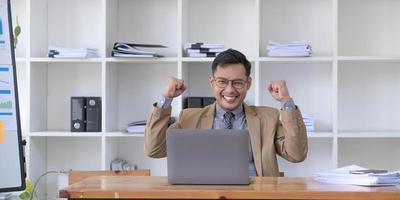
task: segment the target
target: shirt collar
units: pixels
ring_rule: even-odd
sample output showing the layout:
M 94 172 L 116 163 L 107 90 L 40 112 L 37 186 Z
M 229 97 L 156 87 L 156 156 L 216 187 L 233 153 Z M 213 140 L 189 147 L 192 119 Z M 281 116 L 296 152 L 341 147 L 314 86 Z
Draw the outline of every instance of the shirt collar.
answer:
M 239 119 L 237 118 L 240 117 L 245 114 L 244 113 L 243 105 L 242 103 L 239 107 L 232 111 L 231 112 L 235 115 L 235 119 Z M 223 115 L 227 112 L 225 111 L 220 107 L 218 103 L 216 103 L 216 118 L 220 118 L 223 119 Z

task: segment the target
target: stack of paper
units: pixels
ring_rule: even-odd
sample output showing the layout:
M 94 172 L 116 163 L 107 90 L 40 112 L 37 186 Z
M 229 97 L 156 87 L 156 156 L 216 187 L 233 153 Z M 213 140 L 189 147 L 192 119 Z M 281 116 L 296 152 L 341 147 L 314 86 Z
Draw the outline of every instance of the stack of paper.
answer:
M 131 133 L 143 133 L 145 129 L 146 124 L 146 120 L 141 120 L 143 121 L 136 121 L 128 124 L 127 127 L 126 132 Z
M 267 47 L 266 46 L 268 56 L 273 57 L 307 57 L 311 56 L 312 52 L 311 45 L 306 41 L 297 41 L 289 43 L 280 43 L 272 41 L 269 41 Z
M 315 128 L 315 121 L 313 115 L 307 114 L 303 114 L 303 121 L 306 127 L 307 132 L 314 132 Z
M 352 165 L 345 167 L 336 169 L 328 172 L 320 173 L 315 174 L 315 179 L 318 181 L 327 183 L 340 184 L 362 185 L 363 186 L 374 186 L 393 185 L 400 184 L 400 171 L 391 172 L 385 173 L 373 174 L 375 173 L 359 174 L 353 174 L 349 171 L 360 170 L 365 170 L 367 169 L 356 165 Z
M 48 57 L 57 58 L 81 58 L 98 57 L 98 51 L 97 49 L 89 48 L 67 48 L 63 47 L 49 46 L 48 53 Z
M 140 49 L 137 47 L 146 48 L 166 48 L 166 46 L 155 44 L 136 44 L 130 43 L 116 42 L 114 45 L 112 52 L 112 56 L 115 57 L 163 57 L 163 56 L 154 51 L 149 51 Z
M 190 57 L 214 57 L 218 55 L 220 53 L 226 50 L 223 44 L 202 43 L 186 43 L 184 46 L 184 50 L 187 56 Z
M 122 171 L 131 170 L 135 170 L 137 169 L 137 165 L 130 163 L 123 159 L 117 158 L 113 160 L 112 160 L 110 164 L 110 170 L 113 171 Z

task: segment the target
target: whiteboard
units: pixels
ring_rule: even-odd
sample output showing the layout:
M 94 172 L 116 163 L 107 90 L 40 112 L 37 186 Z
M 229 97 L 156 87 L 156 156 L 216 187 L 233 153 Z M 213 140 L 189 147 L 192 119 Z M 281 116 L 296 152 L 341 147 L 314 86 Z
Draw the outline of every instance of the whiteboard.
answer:
M 8 0 L 0 0 L 0 192 L 17 191 L 25 189 L 25 170 L 23 153 L 22 148 L 22 143 L 20 122 L 18 98 L 15 60 L 14 49 L 12 41 L 12 33 L 10 1 Z

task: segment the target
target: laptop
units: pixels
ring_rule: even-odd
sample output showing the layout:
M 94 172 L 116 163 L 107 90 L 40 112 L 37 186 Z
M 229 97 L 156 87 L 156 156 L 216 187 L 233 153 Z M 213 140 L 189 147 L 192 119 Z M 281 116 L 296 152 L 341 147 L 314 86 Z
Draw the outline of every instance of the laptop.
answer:
M 249 184 L 250 182 L 248 167 L 249 157 L 249 135 L 247 130 L 217 129 L 168 129 L 166 137 L 167 147 L 167 156 L 168 178 L 169 183 L 174 184 Z

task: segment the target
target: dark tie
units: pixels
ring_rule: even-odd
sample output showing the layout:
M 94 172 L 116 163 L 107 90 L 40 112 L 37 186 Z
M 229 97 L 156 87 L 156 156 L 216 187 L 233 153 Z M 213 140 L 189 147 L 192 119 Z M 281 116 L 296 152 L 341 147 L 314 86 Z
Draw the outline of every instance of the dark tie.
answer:
M 232 112 L 227 112 L 224 114 L 224 118 L 223 120 L 225 127 L 223 128 L 227 129 L 231 129 L 233 128 L 232 123 L 235 116 Z

